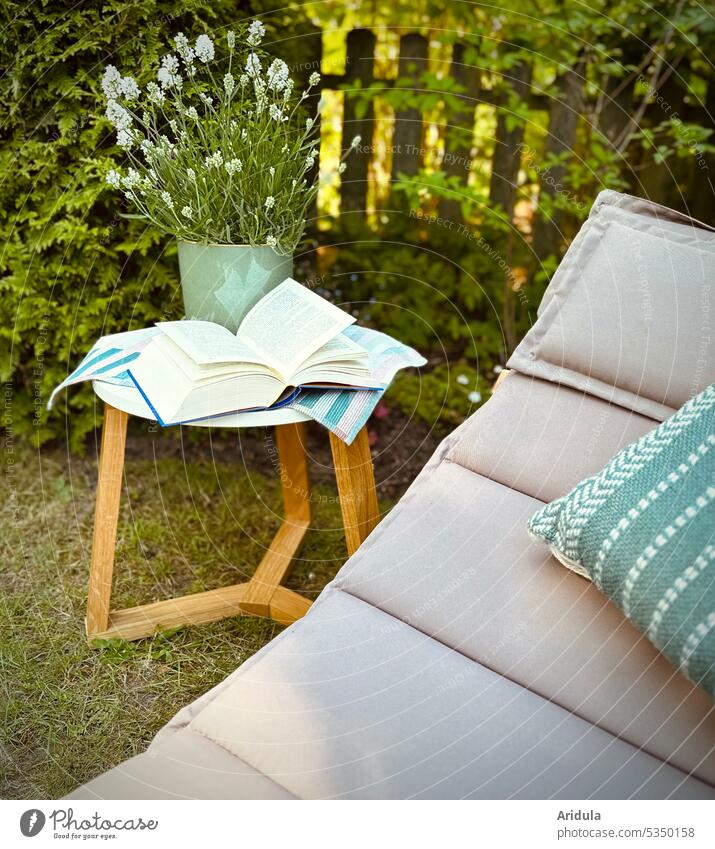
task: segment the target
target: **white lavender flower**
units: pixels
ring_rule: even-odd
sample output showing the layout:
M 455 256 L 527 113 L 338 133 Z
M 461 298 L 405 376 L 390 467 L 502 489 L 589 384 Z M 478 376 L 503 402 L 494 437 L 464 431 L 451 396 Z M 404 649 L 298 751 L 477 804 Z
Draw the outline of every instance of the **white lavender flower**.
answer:
M 246 129 L 244 127 L 241 132 L 241 139 L 245 141 L 247 139 L 248 135 L 248 133 Z
M 467 375 L 463 374 L 459 374 L 456 378 L 456 382 L 461 385 L 465 386 L 469 384 L 469 379 Z
M 181 213 L 183 216 L 190 219 L 193 218 L 193 210 L 191 206 L 192 205 L 187 205 L 182 208 Z
M 183 80 L 179 72 L 179 60 L 172 54 L 166 54 L 161 61 L 161 66 L 157 75 L 160 85 L 164 88 L 170 87 L 181 88 Z
M 229 176 L 232 176 L 242 170 L 242 163 L 241 159 L 237 158 L 233 158 L 225 163 L 225 169 Z
M 213 59 L 215 53 L 214 44 L 210 37 L 206 34 L 202 34 L 196 39 L 195 50 L 196 55 L 200 61 L 207 63 Z
M 311 117 L 307 117 L 305 122 L 305 126 L 307 131 L 309 131 L 313 126 L 315 122 L 315 119 Z
M 186 172 L 187 176 L 188 177 L 190 181 L 195 182 L 196 180 L 196 174 L 193 168 L 188 168 Z
M 305 161 L 305 165 L 306 169 L 309 169 L 313 167 L 315 161 L 315 157 L 313 152 L 311 150 L 311 153 L 306 157 Z
M 249 80 L 248 74 L 244 73 L 240 75 L 239 79 L 239 83 L 243 89 L 247 84 Z
M 223 157 L 222 152 L 218 151 L 213 154 L 205 158 L 205 165 L 207 169 L 214 167 L 220 167 L 223 163 Z
M 233 75 L 228 71 L 224 76 L 223 81 L 224 89 L 227 95 L 231 95 L 234 90 L 235 86 L 235 79 Z
M 120 130 L 117 134 L 117 144 L 124 149 L 128 150 L 133 147 L 134 141 L 132 134 L 126 130 Z
M 257 79 L 261 72 L 262 68 L 259 57 L 254 53 L 250 53 L 247 58 L 245 68 L 245 72 L 250 78 Z
M 175 55 L 168 53 L 163 56 L 161 62 L 162 67 L 164 67 L 172 73 L 179 73 L 179 62 Z
M 345 162 L 341 162 L 338 167 L 338 172 L 339 174 L 343 174 L 345 172 L 346 168 L 347 167 Z
M 308 80 L 309 87 L 313 87 L 318 85 L 320 81 L 321 77 L 319 73 L 313 71 Z
M 128 101 L 133 103 L 140 95 L 140 89 L 133 77 L 122 77 L 119 85 L 122 96 Z
M 356 148 L 360 145 L 361 141 L 361 137 L 360 135 L 356 135 L 352 140 L 351 144 L 351 148 L 355 149 Z
M 185 113 L 187 117 L 193 120 L 198 121 L 199 119 L 199 115 L 195 107 L 191 106 L 187 108 Z
M 108 99 L 117 98 L 122 94 L 121 86 L 122 78 L 116 67 L 112 65 L 108 65 L 105 70 L 102 79 L 102 88 L 105 95 Z
M 187 69 L 191 70 L 193 65 L 193 61 L 196 55 L 187 38 L 181 31 L 174 38 L 174 43 L 178 53 L 186 65 Z
M 269 115 L 272 120 L 279 122 L 283 120 L 284 116 L 282 110 L 275 104 L 270 104 L 269 109 Z
M 132 117 L 128 111 L 115 100 L 109 100 L 105 113 L 107 118 L 117 130 L 129 130 L 132 125 Z
M 266 245 L 271 248 L 275 248 L 277 245 L 277 240 L 275 236 L 271 235 L 269 235 L 266 239 Z
M 125 189 L 131 190 L 141 184 L 141 175 L 135 168 L 129 168 L 127 174 L 122 180 L 122 184 Z
M 161 87 L 165 89 L 174 86 L 172 87 L 181 88 L 182 79 L 180 75 L 173 73 L 165 67 L 161 67 L 157 74 L 158 81 Z
M 285 62 L 280 59 L 274 59 L 267 71 L 267 83 L 270 88 L 277 92 L 281 92 L 287 86 L 289 75 L 289 69 Z
M 213 102 L 213 99 L 208 95 L 203 92 L 199 92 L 199 97 L 203 103 L 207 106 L 212 106 Z
M 284 144 L 282 148 L 281 149 L 281 153 L 286 153 L 289 151 L 289 147 L 288 144 Z
M 149 101 L 157 105 L 163 104 L 165 100 L 165 96 L 163 91 L 156 82 L 152 81 L 147 84 L 147 94 Z
M 275 167 L 271 166 L 269 168 L 269 173 L 272 178 L 275 177 Z
M 275 203 L 275 198 L 272 196 L 268 196 L 265 200 L 265 206 L 266 210 L 270 210 L 274 207 Z
M 232 50 L 235 46 L 235 34 L 233 30 L 228 30 L 226 35 L 227 43 L 230 50 Z
M 477 391 L 473 391 L 468 394 L 468 400 L 473 404 L 479 403 L 482 399 L 481 393 Z
M 172 210 L 174 209 L 174 202 L 169 192 L 165 190 L 161 192 L 161 197 L 167 207 Z
M 259 45 L 265 33 L 265 28 L 261 21 L 255 20 L 249 25 L 247 39 L 248 44 L 254 47 Z
M 121 173 L 114 169 L 111 169 L 106 176 L 105 180 L 108 185 L 115 189 L 119 189 L 121 185 Z
M 158 147 L 160 151 L 171 156 L 175 149 L 175 143 L 165 135 L 161 134 L 158 140 Z

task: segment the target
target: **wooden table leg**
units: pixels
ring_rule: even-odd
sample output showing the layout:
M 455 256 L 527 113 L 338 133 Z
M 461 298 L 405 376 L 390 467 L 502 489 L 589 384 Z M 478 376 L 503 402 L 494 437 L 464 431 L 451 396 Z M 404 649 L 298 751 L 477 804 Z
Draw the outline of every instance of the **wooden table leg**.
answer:
M 364 426 L 349 446 L 331 432 L 329 433 L 340 503 L 343 519 L 347 548 L 349 555 L 353 554 L 377 524 L 379 520 L 379 514 L 372 460 L 370 452 L 367 430 Z
M 305 448 L 305 427 L 303 422 L 293 424 L 279 425 L 275 429 L 279 460 L 279 467 L 286 520 L 309 521 L 311 517 L 310 502 L 310 488 L 307 459 Z
M 271 616 L 271 600 L 288 572 L 310 522 L 310 490 L 307 461 L 305 450 L 305 431 L 303 422 L 277 426 L 275 431 L 278 450 L 279 466 L 285 513 L 285 519 L 248 584 L 240 606 L 244 612 L 261 616 Z M 289 612 L 287 609 L 280 621 L 284 621 Z M 310 604 L 306 600 L 304 613 Z
M 128 414 L 107 404 L 105 408 L 101 443 L 97 490 L 86 622 L 86 631 L 89 638 L 107 630 L 109 615 L 112 578 L 123 472 Z

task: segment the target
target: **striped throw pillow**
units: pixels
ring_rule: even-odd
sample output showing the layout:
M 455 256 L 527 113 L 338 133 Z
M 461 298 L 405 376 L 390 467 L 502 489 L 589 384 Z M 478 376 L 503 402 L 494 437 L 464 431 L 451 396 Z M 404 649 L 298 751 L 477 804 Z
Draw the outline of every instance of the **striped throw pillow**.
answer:
M 588 578 L 692 681 L 715 697 L 715 431 L 715 383 L 648 434 L 620 451 L 600 473 L 579 483 L 570 493 L 543 507 L 529 522 L 530 535 L 549 544 L 558 560 Z

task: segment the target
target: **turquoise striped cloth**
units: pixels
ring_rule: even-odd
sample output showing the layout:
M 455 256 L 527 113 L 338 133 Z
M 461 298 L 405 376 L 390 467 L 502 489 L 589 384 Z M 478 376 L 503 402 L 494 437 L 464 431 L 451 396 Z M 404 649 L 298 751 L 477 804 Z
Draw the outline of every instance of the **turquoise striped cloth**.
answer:
M 348 444 L 352 442 L 369 418 L 386 388 L 400 369 L 407 367 L 421 367 L 427 362 L 419 353 L 384 333 L 354 325 L 344 330 L 345 334 L 368 351 L 371 371 L 383 385 L 383 389 L 371 390 L 318 390 L 304 389 L 287 407 L 303 412 L 327 428 Z

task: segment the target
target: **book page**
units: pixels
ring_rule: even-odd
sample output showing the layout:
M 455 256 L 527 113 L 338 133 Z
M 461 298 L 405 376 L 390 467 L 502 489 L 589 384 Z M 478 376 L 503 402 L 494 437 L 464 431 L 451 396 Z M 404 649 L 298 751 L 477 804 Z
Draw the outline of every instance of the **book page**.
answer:
M 340 333 L 316 351 L 301 365 L 301 369 L 313 364 L 320 362 L 350 360 L 354 360 L 358 361 L 367 359 L 367 351 L 348 337 L 345 333 Z
M 292 279 L 288 278 L 265 296 L 254 306 L 242 321 L 237 335 L 245 344 L 265 358 L 265 362 L 289 382 L 293 374 L 308 357 L 355 321 L 353 317 Z
M 192 320 L 157 323 L 157 326 L 163 333 L 198 365 L 238 362 L 261 363 L 264 359 L 253 350 L 247 346 L 226 328 L 212 322 Z

